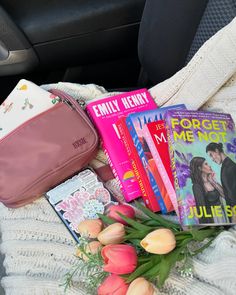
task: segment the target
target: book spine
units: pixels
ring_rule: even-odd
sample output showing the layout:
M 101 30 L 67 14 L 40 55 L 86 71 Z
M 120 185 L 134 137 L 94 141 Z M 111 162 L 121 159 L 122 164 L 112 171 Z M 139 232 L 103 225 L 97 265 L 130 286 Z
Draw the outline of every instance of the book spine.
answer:
M 171 138 L 170 129 L 169 124 L 165 124 L 167 133 L 167 138 L 169 150 L 170 160 L 174 183 L 176 196 L 176 212 L 178 216 L 180 222 L 182 225 L 182 218 L 181 211 L 181 207 L 179 202 L 180 190 L 179 182 L 176 167 L 175 158 L 174 153 L 173 142 Z
M 140 187 L 141 193 L 141 195 L 144 201 L 148 208 L 154 212 L 160 211 L 160 207 L 159 204 L 149 183 L 149 181 L 143 166 L 140 158 L 136 149 L 134 145 L 133 140 L 128 130 L 127 126 L 125 122 L 125 118 L 121 118 L 117 123 L 117 127 L 119 131 L 122 140 L 128 155 L 136 178 Z
M 170 199 L 176 213 L 178 213 L 178 208 L 175 190 L 171 182 L 168 174 L 166 170 L 155 143 L 148 128 L 146 126 L 145 131 L 145 138 L 146 140 L 152 155 L 158 171 L 160 175 L 164 185 L 168 194 L 169 199 Z
M 100 134 L 100 141 L 101 147 L 103 151 L 107 158 L 109 166 L 111 167 L 112 172 L 114 176 L 118 182 L 120 188 L 123 194 L 124 194 L 124 189 L 121 182 L 119 178 L 116 170 L 110 156 L 108 151 L 104 144 L 104 142 Z M 89 110 L 90 109 L 87 109 L 87 113 L 90 119 L 93 123 L 96 127 L 97 125 L 94 119 Z
M 166 208 L 158 187 L 154 178 L 150 170 L 148 165 L 148 161 L 142 146 L 142 144 L 139 139 L 137 133 L 136 133 L 134 125 L 132 121 L 129 117 L 127 117 L 126 122 L 129 131 L 133 141 L 133 143 L 140 159 L 145 172 L 144 175 L 146 175 L 148 180 L 147 182 L 145 181 L 147 187 L 147 185 L 151 186 L 151 188 L 154 194 L 150 197 L 150 201 L 153 201 L 155 198 L 159 205 L 159 207 L 162 212 L 166 212 Z

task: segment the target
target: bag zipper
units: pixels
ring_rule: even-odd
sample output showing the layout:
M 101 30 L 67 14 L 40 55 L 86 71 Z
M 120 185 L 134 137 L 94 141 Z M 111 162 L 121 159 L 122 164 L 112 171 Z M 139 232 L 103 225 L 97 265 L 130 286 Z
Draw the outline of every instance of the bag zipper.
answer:
M 31 118 L 20 125 L 5 136 L 0 140 L 0 143 L 5 140 L 20 129 L 30 122 L 49 112 L 54 110 L 56 108 L 63 106 L 63 104 L 65 104 L 72 109 L 78 112 L 84 120 L 91 128 L 93 131 L 94 129 L 95 140 L 93 145 L 92 147 L 93 151 L 98 142 L 98 136 L 93 125 L 83 110 L 78 104 L 76 100 L 75 100 L 69 95 L 59 90 L 53 89 L 49 91 L 59 97 L 59 101 L 56 105 L 49 109 Z M 26 191 L 32 188 L 32 186 L 36 185 L 41 181 L 46 178 L 49 174 L 58 172 L 59 171 L 70 164 L 73 160 L 77 158 L 77 156 L 75 156 L 61 166 L 57 168 L 52 171 L 50 171 L 45 175 L 39 179 L 37 179 L 34 183 L 29 185 L 22 193 L 23 195 L 25 191 Z
M 81 108 L 80 110 L 79 104 L 76 108 L 77 101 L 74 100 L 71 96 L 67 94 L 62 91 L 55 89 L 53 89 L 49 91 L 51 92 L 51 93 L 56 95 L 60 98 L 59 99 L 58 103 L 49 109 L 46 110 L 40 113 L 29 119 L 23 123 L 18 126 L 9 133 L 2 138 L 0 139 L 0 143 L 4 141 L 9 137 L 22 128 L 27 124 L 45 114 L 52 111 L 56 108 L 62 106 L 62 104 L 65 104 L 71 109 L 78 112 L 90 126 L 91 127 L 93 127 L 90 122 L 85 115 L 83 110 Z
M 49 109 L 48 109 L 44 111 L 39 114 L 38 114 L 31 118 L 26 121 L 18 126 L 9 133 L 2 138 L 0 140 L 0 144 L 3 140 L 4 141 L 9 137 L 22 128 L 27 124 L 36 119 L 49 112 L 50 112 L 56 108 L 61 107 L 63 105 L 62 102 L 63 101 L 59 101 L 58 103 Z
M 94 126 L 91 122 L 87 115 L 86 116 L 85 112 L 75 99 L 68 94 L 63 91 L 56 89 L 53 89 L 49 90 L 51 93 L 57 96 L 65 103 L 72 108 L 77 111 L 91 128 L 94 132 L 97 139 L 98 142 L 98 136 Z

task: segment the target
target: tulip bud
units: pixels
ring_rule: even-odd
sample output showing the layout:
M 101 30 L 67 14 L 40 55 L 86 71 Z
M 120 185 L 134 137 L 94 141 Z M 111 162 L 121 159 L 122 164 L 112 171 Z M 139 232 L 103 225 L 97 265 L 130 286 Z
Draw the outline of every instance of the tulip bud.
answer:
M 116 213 L 118 212 L 122 214 L 127 217 L 131 218 L 131 219 L 135 217 L 135 213 L 134 209 L 130 206 L 121 204 L 122 205 L 114 205 L 109 208 L 109 211 L 108 216 L 113 219 L 125 225 L 127 225 L 127 223 Z
M 99 295 L 126 295 L 127 289 L 128 289 L 128 285 L 123 278 L 119 277 L 118 275 L 112 274 L 108 276 L 98 288 L 97 293 Z
M 155 254 L 166 254 L 172 251 L 176 246 L 176 241 L 175 236 L 171 230 L 169 229 L 161 228 L 163 229 L 158 229 L 148 234 L 140 243 L 141 245 L 147 252 Z
M 81 222 L 80 223 L 78 226 L 78 230 L 80 234 L 84 236 L 88 236 L 90 238 L 97 238 L 98 234 L 101 232 L 103 225 L 102 221 L 99 219 L 94 219 L 90 220 L 85 220 Z
M 153 295 L 155 294 L 155 290 L 152 284 L 145 279 L 141 277 L 140 277 L 136 279 L 130 284 L 127 292 L 126 295 Z
M 81 258 L 85 261 L 88 261 L 89 258 L 88 257 L 86 254 L 90 254 L 94 254 L 98 253 L 98 251 L 102 249 L 102 244 L 100 242 L 96 241 L 91 241 L 93 242 L 88 243 L 85 248 L 85 255 L 84 252 L 83 254 L 79 248 L 78 248 L 76 252 L 76 256 L 80 257 Z
M 125 234 L 125 232 L 124 225 L 120 223 L 115 223 L 110 225 L 101 232 L 99 234 L 97 237 L 97 238 L 103 245 L 116 244 L 120 243 L 123 241 Z

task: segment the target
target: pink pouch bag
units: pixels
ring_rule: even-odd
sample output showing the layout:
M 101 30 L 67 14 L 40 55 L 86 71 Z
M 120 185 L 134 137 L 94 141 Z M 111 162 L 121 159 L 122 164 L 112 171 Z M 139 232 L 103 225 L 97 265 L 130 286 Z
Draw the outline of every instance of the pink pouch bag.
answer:
M 92 124 L 85 113 L 76 101 L 68 95 L 58 90 L 51 90 L 53 94 L 58 95 L 62 100 L 48 110 L 36 116 L 24 123 L 0 140 L 0 202 L 9 207 L 14 208 L 22 206 L 31 202 L 53 187 L 57 185 L 75 173 L 88 164 L 95 155 L 98 147 L 98 136 Z

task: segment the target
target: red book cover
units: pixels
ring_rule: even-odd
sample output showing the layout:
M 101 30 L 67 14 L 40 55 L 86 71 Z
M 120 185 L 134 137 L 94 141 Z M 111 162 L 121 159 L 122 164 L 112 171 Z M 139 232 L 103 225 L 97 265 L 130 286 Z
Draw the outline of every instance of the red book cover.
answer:
M 139 112 L 132 113 L 126 116 L 126 123 L 129 132 L 131 136 L 135 147 L 141 160 L 141 162 L 147 175 L 150 184 L 160 207 L 162 213 L 164 214 L 168 212 L 163 199 L 160 189 L 154 176 L 149 161 L 151 154 L 150 150 L 144 139 L 144 127 L 147 123 L 152 122 L 159 120 L 162 120 L 164 115 L 167 110 L 174 109 L 182 109 L 186 107 L 182 104 L 170 106 Z
M 174 181 L 172 172 L 168 145 L 167 132 L 165 126 L 165 120 L 157 120 L 159 121 L 149 123 L 144 126 L 145 134 L 144 136 L 146 141 L 153 156 L 153 161 L 152 165 L 154 170 L 155 168 L 158 172 L 155 174 L 158 175 L 157 179 L 158 186 L 162 188 L 161 194 L 162 194 L 165 204 L 169 211 L 175 209 L 178 214 L 178 209 L 176 195 L 174 187 Z
M 154 212 L 160 211 L 160 207 L 154 193 L 152 188 L 149 182 L 149 180 L 145 171 L 143 165 L 136 149 L 134 145 L 133 141 L 126 124 L 126 117 L 122 117 L 117 121 L 116 125 L 118 129 L 120 136 L 121 140 L 122 140 L 126 150 L 132 166 L 134 174 L 137 180 L 141 190 L 142 196 L 143 199 L 148 208 L 152 210 Z

